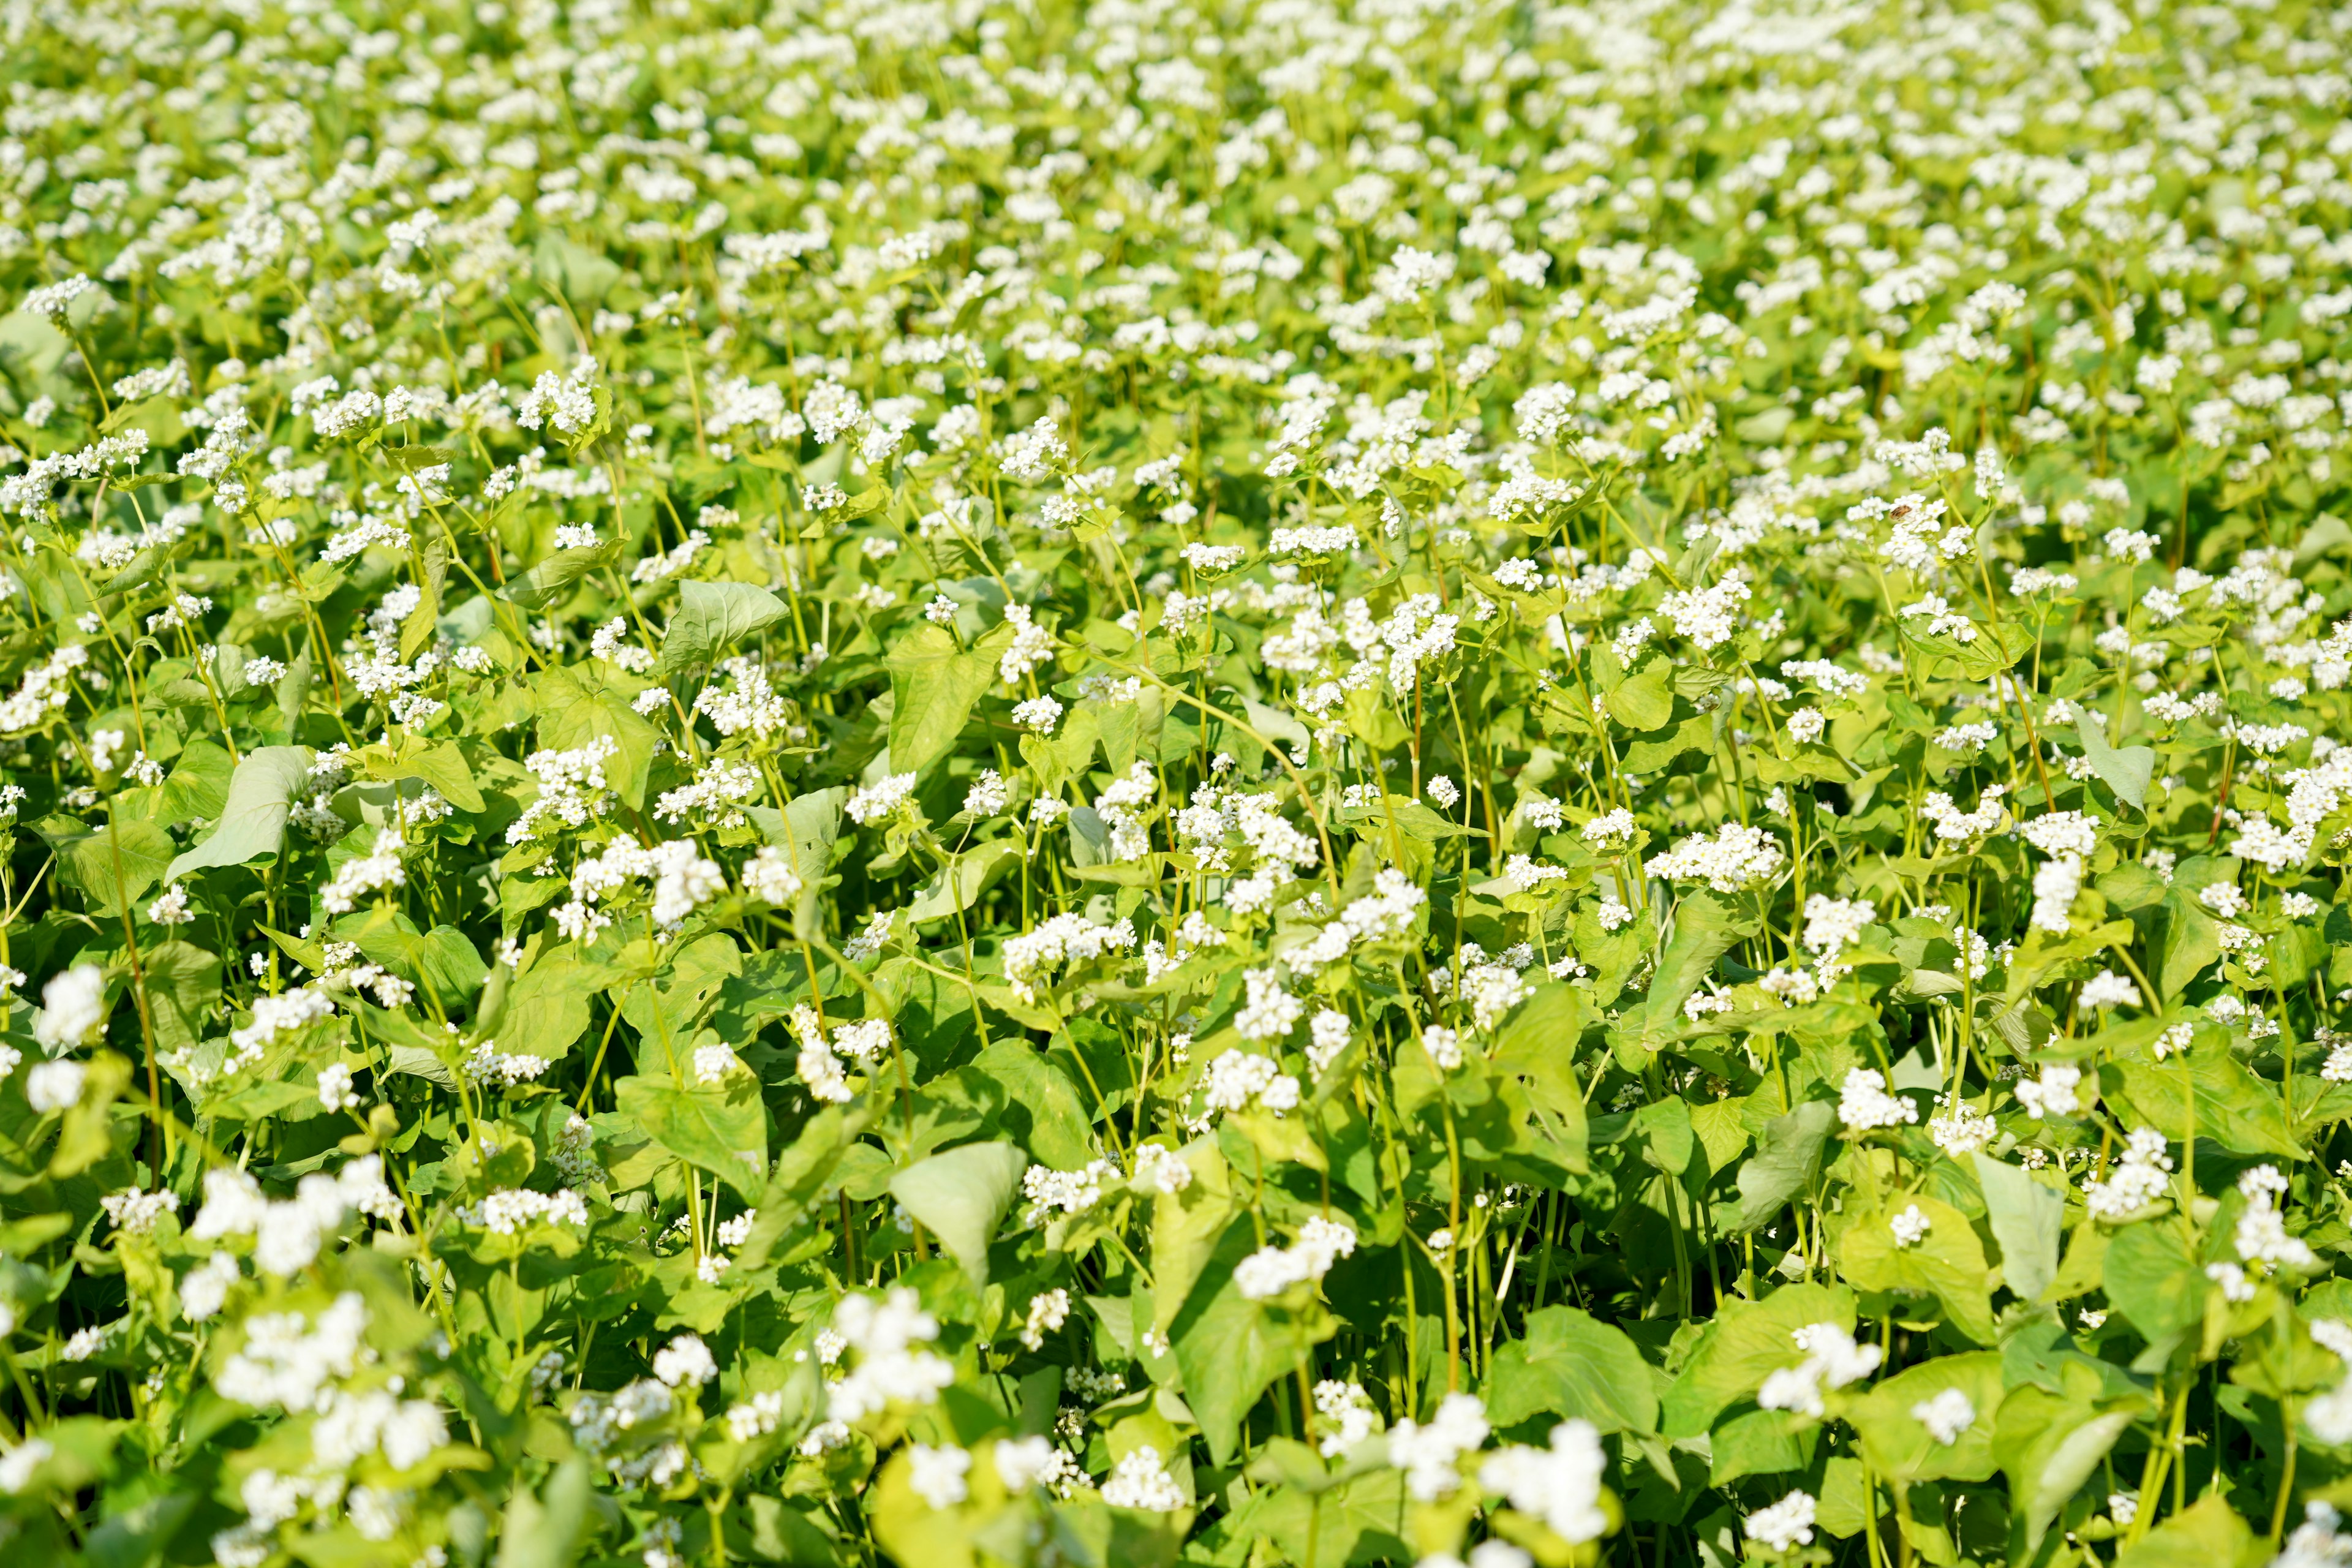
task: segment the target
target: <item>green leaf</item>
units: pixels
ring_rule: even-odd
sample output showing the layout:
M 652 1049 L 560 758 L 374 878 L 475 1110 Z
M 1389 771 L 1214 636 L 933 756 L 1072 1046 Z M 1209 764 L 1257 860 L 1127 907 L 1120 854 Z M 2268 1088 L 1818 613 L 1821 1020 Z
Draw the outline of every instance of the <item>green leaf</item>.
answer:
M 1858 1430 L 1872 1465 L 1880 1474 L 1914 1481 L 1938 1479 L 1988 1480 L 1999 1466 L 1993 1445 L 1997 1414 L 2005 1392 L 2002 1356 L 1996 1351 L 1937 1357 L 1896 1373 L 1846 1399 L 1840 1411 Z M 1956 1389 L 1968 1399 L 1976 1417 L 1953 1444 L 1940 1443 L 1914 1411 L 1944 1392 Z
M 1497 1347 L 1486 1380 L 1486 1399 L 1491 1421 L 1507 1427 L 1542 1412 L 1590 1420 L 1601 1432 L 1655 1433 L 1659 1403 L 1649 1367 L 1630 1338 L 1619 1329 L 1599 1322 L 1580 1309 L 1557 1305 L 1528 1314 L 1523 1337 Z
M 510 982 L 503 1016 L 497 1026 L 496 1044 L 502 1053 L 536 1056 L 551 1060 L 563 1058 L 591 1023 L 591 997 L 610 984 L 613 973 L 603 966 L 584 962 L 574 945 L 567 943 L 541 954 L 530 969 Z
M 56 844 L 59 857 L 58 875 L 84 893 L 93 907 L 117 914 L 134 909 L 139 900 L 163 880 L 174 845 L 167 833 L 154 822 L 142 818 L 116 821 L 110 818 L 93 827 L 72 824 L 79 831 Z M 170 861 L 175 876 L 178 861 Z
M 1638 731 L 1654 731 L 1666 723 L 1674 712 L 1674 693 L 1654 666 L 1621 682 L 1604 700 L 1611 715 L 1628 730 Z
M 554 232 L 541 232 L 535 255 L 535 275 L 543 285 L 565 297 L 582 316 L 597 305 L 622 277 L 622 268 L 599 251 L 589 249 Z
M 368 776 L 387 781 L 414 778 L 424 781 L 461 811 L 476 814 L 487 808 L 471 771 L 457 745 L 448 742 L 430 742 L 405 732 L 392 750 L 366 754 L 364 766 Z
M 2031 1560 L 2060 1510 L 2086 1485 L 2122 1433 L 2131 1426 L 2137 1413 L 2129 1408 L 2103 1411 L 2080 1400 L 2030 1384 L 2012 1389 L 2002 1402 L 1996 1422 L 1995 1449 L 2010 1479 L 2013 1525 L 2022 1535 L 2025 1552 L 2012 1560 Z
M 2209 1492 L 2186 1510 L 2164 1521 L 2142 1539 L 2125 1547 L 2115 1559 L 2115 1568 L 2232 1568 L 2247 1561 L 2260 1561 L 2254 1534 L 2218 1492 Z
M 1523 1076 L 1535 1113 L 1573 1172 L 1586 1170 L 1589 1132 L 1583 1085 L 1578 1079 L 1573 1051 L 1591 1016 L 1587 993 L 1561 983 L 1547 982 L 1507 1019 L 1497 1034 L 1489 1062 L 1496 1072 Z
M 740 582 L 706 582 L 688 580 L 679 584 L 680 603 L 666 627 L 656 674 L 667 677 L 715 661 L 722 648 L 753 636 L 788 616 L 789 605 L 764 588 Z
M 175 881 L 193 869 L 236 866 L 273 858 L 281 852 L 292 800 L 309 782 L 311 754 L 307 747 L 272 745 L 246 753 L 229 780 L 226 803 L 213 832 L 171 861 L 165 879 Z
M 1762 927 L 1751 900 L 1731 900 L 1704 889 L 1686 894 L 1675 907 L 1671 938 L 1659 960 L 1638 1024 L 1624 1027 L 1624 1037 L 1643 1048 L 1654 1048 L 1678 1032 L 1683 1023 L 1681 1008 L 1727 952 Z
M 905 910 L 909 919 L 919 922 L 945 919 L 971 908 L 987 888 L 1022 861 L 1024 847 L 1019 840 L 993 839 L 954 856 L 953 863 L 927 883 Z
M 1952 1326 L 1979 1344 L 1990 1344 L 1996 1337 L 1988 1286 L 1989 1270 L 1979 1238 L 1964 1214 L 1925 1194 L 1892 1199 L 1886 1211 L 1859 1215 L 1839 1240 L 1838 1252 L 1842 1279 L 1862 1289 L 1933 1296 L 1942 1302 Z M 1899 1246 L 1891 1224 L 1895 1217 L 1912 1206 L 1917 1208 L 1930 1225 L 1926 1236 L 1908 1246 Z
M 625 541 L 617 535 L 592 547 L 559 550 L 498 590 L 499 596 L 525 609 L 541 610 L 549 607 L 579 579 L 600 568 L 615 565 L 621 559 Z
M 2036 1180 L 2025 1170 L 1978 1151 L 1971 1159 L 1987 1205 L 1989 1224 L 2000 1248 L 2004 1282 L 2022 1301 L 2038 1301 L 2057 1276 L 2065 1213 L 2065 1194 Z
M 215 954 L 176 939 L 145 950 L 142 960 L 146 991 L 157 1047 L 163 1052 L 190 1050 L 207 1035 L 210 1014 L 221 999 L 223 985 L 222 960 Z
M 967 1144 L 932 1156 L 898 1172 L 891 1179 L 888 1189 L 914 1217 L 929 1228 L 977 1287 L 986 1286 L 989 1276 L 988 1248 L 1030 1162 L 1018 1147 L 1009 1142 Z
M 614 1085 L 621 1114 L 633 1120 L 652 1142 L 686 1163 L 719 1177 L 747 1199 L 756 1200 L 765 1179 L 767 1120 L 755 1079 L 746 1072 L 733 1072 L 718 1085 L 688 1087 L 651 1077 L 624 1078 Z
M 584 666 L 553 666 L 533 679 L 539 744 L 555 750 L 582 750 L 601 737 L 613 741 L 615 752 L 604 763 L 606 779 L 614 792 L 632 807 L 643 806 L 646 775 L 658 731 L 630 707 L 630 700 L 640 688 L 617 686 L 602 671 Z
M 803 941 L 821 932 L 824 883 L 838 836 L 843 810 L 850 791 L 844 785 L 797 795 L 781 812 L 770 807 L 746 806 L 746 816 L 759 827 L 767 843 L 788 851 L 793 871 L 802 882 L 802 890 L 793 908 L 794 936 Z
M 920 773 L 952 747 L 979 701 L 997 678 L 995 661 L 986 653 L 961 648 L 948 628 L 924 621 L 902 638 L 884 660 L 891 675 L 893 707 L 889 722 L 889 753 L 893 771 Z
M 2078 708 L 2076 729 L 2084 757 L 2097 775 L 2113 789 L 2118 799 L 2144 812 L 2147 789 L 2152 779 L 2157 758 L 2153 747 L 2142 745 L 2116 749 L 2109 744 L 2098 716 Z
M 1015 1132 L 1035 1161 L 1058 1170 L 1083 1169 L 1096 1155 L 1090 1134 L 1091 1118 L 1078 1089 L 1066 1073 L 1022 1040 L 997 1040 L 982 1051 L 971 1065 L 1005 1088 L 1009 1102 L 1000 1116 L 1007 1130 Z
M 1230 1464 L 1239 1450 L 1243 1424 L 1269 1384 L 1302 1365 L 1306 1352 L 1336 1331 L 1337 1324 L 1319 1305 L 1296 1310 L 1277 1309 L 1243 1298 L 1232 1277 L 1235 1267 L 1256 1247 L 1250 1226 L 1234 1223 L 1203 1271 L 1214 1287 L 1196 1291 L 1171 1324 L 1171 1352 L 1183 1380 L 1183 1396 L 1217 1465 Z
M 2104 1279 L 2107 1299 L 2152 1345 L 2163 1344 L 2203 1321 L 2208 1285 L 2199 1258 L 2195 1237 L 2177 1216 L 2127 1224 L 2115 1233 L 2105 1253 Z
M 1694 1437 L 1706 1431 L 1723 1409 L 1754 1394 L 1771 1372 L 1797 1365 L 1804 1357 L 1790 1336 L 1798 1330 L 1814 1322 L 1829 1322 L 1851 1331 L 1855 1320 L 1855 1298 L 1849 1289 L 1807 1283 L 1783 1287 L 1758 1303 L 1727 1297 L 1664 1397 L 1661 1413 L 1661 1428 L 1667 1437 Z
M 496 1568 L 572 1568 L 582 1529 L 593 1515 L 590 1473 L 586 1460 L 573 1457 L 556 1467 L 537 1496 L 519 1480 L 509 1500 L 502 1525 Z
M 1715 745 L 1715 717 L 1710 714 L 1694 714 L 1674 724 L 1671 729 L 1638 737 L 1628 743 L 1621 760 L 1626 772 L 1646 774 L 1655 773 L 1686 752 L 1712 751 Z
M 1164 1334 L 1185 1306 L 1241 1205 L 1232 1190 L 1229 1168 L 1214 1140 L 1202 1138 L 1179 1152 L 1193 1176 L 1181 1192 L 1155 1195 L 1151 1225 L 1151 1257 L 1154 1272 L 1155 1328 Z
M 1752 1231 L 1775 1216 L 1784 1206 L 1806 1194 L 1819 1171 L 1830 1135 L 1837 1124 L 1834 1107 L 1825 1101 L 1809 1101 L 1767 1123 L 1757 1152 L 1741 1165 L 1737 1179 L 1741 1201 L 1727 1227 L 1736 1232 Z
M 2111 1102 L 2120 1100 L 2138 1121 L 2156 1128 L 2175 1143 L 2194 1136 L 2213 1140 L 2233 1152 L 2300 1162 L 2306 1152 L 2288 1126 L 2277 1089 L 2254 1077 L 2221 1046 L 2200 1044 L 2162 1062 L 2130 1058 L 2110 1062 L 2101 1069 L 2102 1092 Z

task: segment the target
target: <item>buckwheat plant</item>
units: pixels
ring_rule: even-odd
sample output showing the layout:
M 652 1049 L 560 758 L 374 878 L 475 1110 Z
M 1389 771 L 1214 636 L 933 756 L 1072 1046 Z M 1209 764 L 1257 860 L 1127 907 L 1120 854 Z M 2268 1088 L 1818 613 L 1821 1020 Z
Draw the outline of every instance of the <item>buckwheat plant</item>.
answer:
M 755 1563 L 950 1568 L 1720 1568 L 1728 1563 L 2126 1568 L 2352 1562 L 2352 12 L 2297 1 L 2015 3 L 980 0 L 11 0 L 0 95 L 0 1544 L 16 1562 L 121 1568 L 669 1568 Z

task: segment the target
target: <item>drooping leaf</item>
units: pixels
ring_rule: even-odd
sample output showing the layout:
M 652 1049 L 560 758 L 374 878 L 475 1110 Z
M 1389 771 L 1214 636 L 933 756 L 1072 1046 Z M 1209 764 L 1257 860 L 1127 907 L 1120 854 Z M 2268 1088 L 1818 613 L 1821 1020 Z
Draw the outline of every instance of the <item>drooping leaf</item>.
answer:
M 1010 1142 L 968 1144 L 925 1159 L 897 1173 L 889 1182 L 890 1194 L 939 1238 L 976 1286 L 985 1286 L 990 1274 L 988 1250 L 999 1224 L 1018 1191 L 1029 1158 Z
M 1756 1153 L 1741 1165 L 1737 1180 L 1741 1200 L 1729 1223 L 1733 1230 L 1748 1232 L 1765 1224 L 1793 1200 L 1808 1191 L 1819 1171 L 1830 1134 L 1836 1125 L 1835 1108 L 1826 1101 L 1809 1101 L 1767 1124 Z
M 2004 1282 L 2021 1300 L 2038 1301 L 2057 1275 L 2065 1214 L 2064 1194 L 2033 1179 L 2023 1168 L 1979 1152 L 1971 1159 L 1988 1209 L 1988 1222 L 2000 1248 Z
M 236 767 L 219 818 L 211 833 L 171 861 L 165 879 L 175 881 L 195 868 L 244 865 L 273 858 L 280 852 L 292 800 L 309 781 L 312 756 L 307 747 L 270 745 L 247 752 Z

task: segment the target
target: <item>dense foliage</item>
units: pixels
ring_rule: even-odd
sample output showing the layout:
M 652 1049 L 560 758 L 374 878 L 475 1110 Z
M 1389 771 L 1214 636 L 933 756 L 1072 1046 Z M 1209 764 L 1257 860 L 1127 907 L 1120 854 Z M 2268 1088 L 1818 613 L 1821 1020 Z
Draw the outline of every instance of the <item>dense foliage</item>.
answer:
M 2352 1563 L 2352 14 L 2314 5 L 1245 4 L 619 0 L 10 0 L 0 125 L 0 1542 L 27 1563 L 426 1568 L 694 1563 L 1637 1565 Z

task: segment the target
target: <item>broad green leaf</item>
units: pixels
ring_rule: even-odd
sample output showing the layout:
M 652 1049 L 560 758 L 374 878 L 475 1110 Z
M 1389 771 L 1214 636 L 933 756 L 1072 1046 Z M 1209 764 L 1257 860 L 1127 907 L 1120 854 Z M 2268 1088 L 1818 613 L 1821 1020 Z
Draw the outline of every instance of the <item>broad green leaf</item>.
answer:
M 1197 1421 L 1214 1464 L 1230 1464 L 1240 1447 L 1242 1425 L 1270 1383 L 1294 1373 L 1313 1345 L 1330 1336 L 1338 1325 L 1320 1306 L 1285 1310 L 1243 1297 L 1233 1278 L 1234 1268 L 1256 1247 L 1250 1226 L 1233 1225 L 1205 1268 L 1203 1288 L 1195 1291 L 1172 1323 L 1169 1337 L 1183 1384 L 1184 1401 Z
M 2189 1507 L 2156 1525 L 2145 1537 L 2124 1547 L 2116 1556 L 2116 1568 L 2236 1568 L 2266 1556 L 2248 1525 L 2219 1493 L 2209 1492 Z
M 195 819 L 216 820 L 224 809 L 235 765 L 226 750 L 209 742 L 198 741 L 191 742 L 175 761 L 163 786 L 156 818 L 169 826 Z
M 2109 745 L 2099 716 L 2079 710 L 2076 729 L 2084 757 L 2095 773 L 2114 790 L 2118 799 L 2143 811 L 2157 761 L 2154 748 L 2141 744 L 2119 749 Z
M 909 919 L 920 922 L 949 918 L 971 908 L 989 886 L 1021 862 L 1024 847 L 1017 840 L 997 839 L 982 844 L 956 856 L 953 863 L 924 885 L 906 911 Z
M 631 700 L 640 688 L 634 683 L 616 685 L 603 669 L 584 665 L 552 667 L 533 679 L 539 744 L 560 752 L 583 749 L 600 739 L 611 741 L 614 752 L 602 765 L 609 786 L 630 806 L 643 806 L 647 770 L 659 732 L 630 707 Z
M 2065 1215 L 2064 1193 L 2037 1181 L 2022 1168 L 1978 1151 L 1971 1159 L 1988 1209 L 1988 1222 L 2000 1248 L 2004 1283 L 2023 1301 L 2038 1301 L 2057 1275 Z
M 2111 1103 L 2119 1102 L 2130 1110 L 2134 1121 L 2154 1127 L 2176 1144 L 2192 1136 L 2213 1141 L 2236 1152 L 2300 1162 L 2306 1152 L 2289 1129 L 2277 1088 L 2256 1078 L 2235 1059 L 2225 1046 L 2200 1044 L 2162 1062 L 2127 1058 L 2110 1062 L 2101 1069 L 2102 1091 Z
M 1083 1168 L 1096 1156 L 1090 1134 L 1091 1118 L 1080 1089 L 1059 1066 L 1041 1056 L 1025 1040 L 998 1040 L 981 1052 L 972 1065 L 1004 1087 L 1009 1101 L 1000 1119 L 1039 1163 L 1064 1170 Z
M 1716 745 L 1714 715 L 1699 713 L 1679 721 L 1669 729 L 1636 737 L 1625 748 L 1621 761 L 1627 771 L 1645 774 L 1656 773 L 1686 752 L 1712 751 Z
M 1262 1486 L 1231 1518 L 1233 1537 L 1247 1541 L 1267 1540 L 1296 1564 L 1313 1561 L 1333 1566 L 1413 1561 L 1414 1554 L 1404 1539 L 1406 1503 L 1403 1471 L 1383 1468 L 1314 1492 L 1296 1485 Z
M 2020 1531 L 2029 1558 L 2038 1548 L 2058 1513 L 2098 1469 L 2117 1438 L 2132 1425 L 2138 1412 L 2129 1408 L 2100 1411 L 2096 1407 L 2031 1384 L 2011 1390 L 2005 1397 L 1996 1418 L 1994 1449 L 2010 1481 L 2014 1527 Z
M 590 1506 L 593 1489 L 589 1465 L 583 1458 L 572 1458 L 556 1466 L 537 1495 L 519 1481 L 506 1508 L 496 1568 L 572 1568 L 581 1532 L 595 1510 Z
M 2161 1217 L 2124 1226 L 2116 1232 L 2105 1252 L 2104 1278 L 2107 1299 L 2151 1344 L 2162 1344 L 2203 1321 L 2208 1287 L 2194 1238 L 2177 1217 Z
M 411 733 L 403 733 L 396 746 L 384 752 L 373 748 L 365 755 L 364 767 L 368 776 L 383 780 L 420 779 L 461 810 L 473 814 L 485 810 L 485 804 L 465 756 L 454 742 L 425 741 Z
M 923 621 L 904 636 L 885 658 L 891 676 L 893 704 L 889 723 L 889 751 L 893 771 L 920 773 L 952 747 L 980 700 L 997 679 L 996 661 L 989 654 L 960 647 L 954 635 L 944 626 Z
M 1936 1298 L 1942 1303 L 1953 1327 L 1979 1344 L 1990 1344 L 1996 1336 L 1989 1293 L 1989 1270 L 1979 1238 L 1965 1215 L 1937 1200 L 1924 1194 L 1891 1199 L 1886 1210 L 1859 1215 L 1840 1238 L 1838 1248 L 1842 1278 L 1862 1290 L 1897 1291 Z M 1893 1222 L 1914 1207 L 1929 1223 L 1926 1235 L 1906 1246 L 1898 1242 Z
M 1030 1161 L 1011 1142 L 971 1143 L 930 1157 L 898 1172 L 890 1180 L 889 1192 L 920 1222 L 932 1232 L 978 1288 L 986 1284 L 990 1274 L 988 1250 L 1000 1223 L 1020 1188 L 1021 1178 Z
M 194 869 L 242 865 L 275 858 L 283 847 L 285 829 L 293 798 L 309 784 L 311 754 L 307 747 L 273 745 L 248 752 L 235 768 L 219 819 L 211 833 L 171 861 L 165 879 L 175 881 Z
M 497 1030 L 497 1046 L 502 1053 L 535 1056 L 556 1061 L 563 1058 L 590 1025 L 592 998 L 612 982 L 610 970 L 584 962 L 574 946 L 567 943 L 541 954 L 530 969 L 512 981 Z M 608 994 L 608 1003 L 621 1000 Z
M 1528 1316 L 1523 1336 L 1498 1346 L 1486 1383 L 1489 1417 L 1497 1426 L 1509 1426 L 1542 1412 L 1587 1419 L 1602 1432 L 1653 1433 L 1657 1427 L 1658 1404 L 1650 1367 L 1623 1331 L 1597 1321 L 1579 1309 L 1562 1306 L 1544 1308 Z
M 746 1072 L 732 1072 L 716 1086 L 687 1086 L 651 1077 L 623 1078 L 614 1085 L 620 1114 L 632 1119 L 651 1142 L 689 1164 L 718 1176 L 747 1199 L 756 1199 L 767 1177 L 767 1121 L 755 1079 Z
M 1826 1101 L 1809 1101 L 1767 1124 L 1756 1153 L 1742 1164 L 1736 1179 L 1741 1200 L 1728 1226 L 1735 1231 L 1752 1231 L 1769 1221 L 1791 1202 L 1807 1194 L 1821 1167 L 1829 1138 L 1837 1124 L 1834 1107 Z
M 1653 1048 L 1674 1034 L 1683 1023 L 1681 1008 L 1727 952 L 1761 927 L 1750 900 L 1731 900 L 1703 889 L 1686 894 L 1675 906 L 1671 936 L 1658 963 L 1638 1025 L 1627 1034 L 1637 1044 Z
M 221 957 L 176 939 L 145 950 L 142 958 L 147 1000 L 159 1050 L 184 1051 L 193 1047 L 208 1034 L 208 1018 L 222 997 L 223 973 Z
M 607 257 L 553 232 L 541 233 L 535 257 L 537 279 L 546 287 L 563 295 L 583 320 L 622 278 L 622 268 Z
M 1626 679 L 1606 696 L 1605 701 L 1612 717 L 1627 729 L 1635 731 L 1653 731 L 1667 722 L 1674 711 L 1674 693 L 1654 667 Z
M 1783 1287 L 1757 1303 L 1727 1297 L 1662 1402 L 1661 1428 L 1667 1437 L 1690 1437 L 1706 1431 L 1720 1412 L 1737 1401 L 1751 1396 L 1772 1371 L 1798 1365 L 1805 1357 L 1792 1337 L 1796 1331 L 1816 1322 L 1829 1322 L 1851 1331 L 1855 1320 L 1855 1298 L 1849 1289 L 1808 1283 Z
M 656 674 L 667 677 L 717 660 L 721 649 L 752 637 L 789 616 L 787 604 L 763 588 L 740 582 L 714 583 L 688 580 L 679 584 L 680 603 L 666 626 Z
M 763 806 L 745 807 L 747 816 L 759 827 L 767 843 L 786 850 L 803 889 L 792 910 L 794 937 L 805 940 L 820 931 L 824 880 L 839 832 L 843 809 L 850 793 L 846 787 L 837 786 L 793 797 L 782 811 Z
M 1872 1466 L 1883 1476 L 1900 1477 L 1909 1481 L 1940 1479 L 1985 1480 L 1994 1474 L 1999 1463 L 1993 1446 L 1997 1415 L 2005 1393 L 2002 1357 L 1995 1351 L 1935 1357 L 1847 1395 L 1839 1410 L 1859 1433 Z M 1948 1391 L 1957 1391 L 1973 1412 L 1973 1418 L 1953 1443 L 1947 1444 L 1934 1434 L 1916 1412 Z
M 1241 1206 L 1232 1190 L 1230 1171 L 1213 1139 L 1201 1139 L 1179 1152 L 1193 1177 L 1181 1192 L 1158 1194 L 1152 1200 L 1151 1256 L 1154 1269 L 1155 1328 L 1164 1333 L 1183 1308 Z
M 543 610 L 551 606 L 582 578 L 597 570 L 618 564 L 626 541 L 617 535 L 593 546 L 559 550 L 499 590 L 499 596 L 527 610 Z
M 80 830 L 57 844 L 60 863 L 58 875 L 85 894 L 94 910 L 115 915 L 132 910 L 142 897 L 164 880 L 173 845 L 168 834 L 154 822 L 141 817 L 117 821 L 110 816 L 92 826 L 71 825 Z M 170 862 L 176 875 L 178 861 Z

